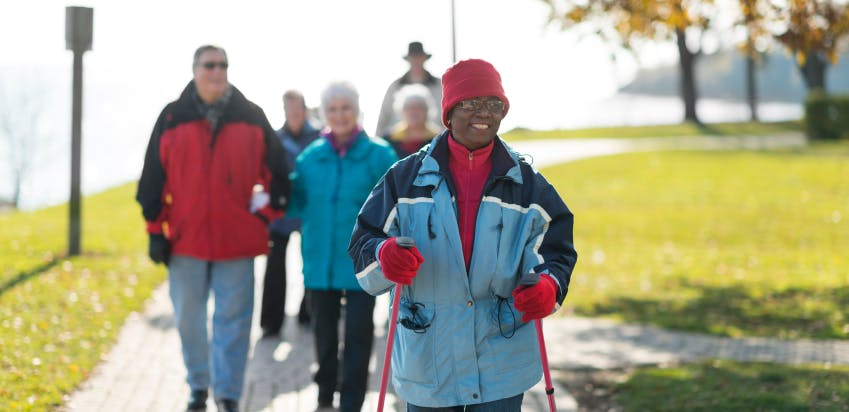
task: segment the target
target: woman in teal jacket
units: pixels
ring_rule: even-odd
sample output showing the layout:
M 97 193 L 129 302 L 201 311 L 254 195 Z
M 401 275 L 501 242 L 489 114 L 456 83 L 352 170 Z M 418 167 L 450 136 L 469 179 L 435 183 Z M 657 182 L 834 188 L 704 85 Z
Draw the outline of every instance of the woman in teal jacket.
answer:
M 319 138 L 307 147 L 296 159 L 295 170 L 291 176 L 293 188 L 288 214 L 302 219 L 302 253 L 305 288 L 309 291 L 317 357 L 319 368 L 314 378 L 319 387 L 318 400 L 319 408 L 332 408 L 333 396 L 337 389 L 339 340 L 338 327 L 342 298 L 345 297 L 345 331 L 340 392 L 340 411 L 359 411 L 365 396 L 368 378 L 368 365 L 373 343 L 373 313 L 375 298 L 362 290 L 355 277 L 353 263 L 347 255 L 347 245 L 360 208 L 377 182 L 397 159 L 394 150 L 382 139 L 369 138 L 357 122 L 359 112 L 358 93 L 350 83 L 338 82 L 329 85 L 321 95 L 321 108 L 327 127 Z

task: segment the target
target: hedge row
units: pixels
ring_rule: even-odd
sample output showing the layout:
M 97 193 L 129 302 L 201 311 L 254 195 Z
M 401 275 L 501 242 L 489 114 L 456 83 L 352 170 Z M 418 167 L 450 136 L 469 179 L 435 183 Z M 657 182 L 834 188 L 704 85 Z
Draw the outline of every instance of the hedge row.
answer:
M 849 139 L 849 95 L 827 95 L 823 93 L 811 93 L 805 103 L 805 126 L 808 137 L 812 139 Z

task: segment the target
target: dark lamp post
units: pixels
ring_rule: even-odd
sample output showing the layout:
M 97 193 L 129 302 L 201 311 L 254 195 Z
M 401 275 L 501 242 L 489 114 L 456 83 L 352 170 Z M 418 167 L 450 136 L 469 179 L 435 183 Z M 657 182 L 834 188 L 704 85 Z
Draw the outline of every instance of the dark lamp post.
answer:
M 80 255 L 81 247 L 81 148 L 82 89 L 83 85 L 83 68 L 82 61 L 84 52 L 91 50 L 92 42 L 93 8 L 69 6 L 66 10 L 66 49 L 73 51 L 73 82 L 72 105 L 71 152 L 71 171 L 69 213 L 69 231 L 68 256 Z

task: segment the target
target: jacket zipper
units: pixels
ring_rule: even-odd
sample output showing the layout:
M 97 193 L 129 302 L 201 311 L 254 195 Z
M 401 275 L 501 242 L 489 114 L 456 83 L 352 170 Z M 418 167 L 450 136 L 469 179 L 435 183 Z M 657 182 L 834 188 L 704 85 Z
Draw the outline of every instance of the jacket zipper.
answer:
M 216 134 L 207 120 L 207 129 L 211 135 L 209 149 L 209 155 L 206 173 L 207 177 L 210 181 L 209 187 L 214 187 L 212 182 L 213 176 L 214 146 Z M 206 189 L 206 194 L 205 196 L 207 204 L 207 209 L 209 212 L 207 216 L 208 221 L 207 226 L 211 231 L 215 230 L 213 224 L 214 220 L 213 216 L 213 209 L 214 205 L 211 199 L 211 191 Z M 210 256 L 215 256 L 213 242 L 209 242 L 210 252 Z

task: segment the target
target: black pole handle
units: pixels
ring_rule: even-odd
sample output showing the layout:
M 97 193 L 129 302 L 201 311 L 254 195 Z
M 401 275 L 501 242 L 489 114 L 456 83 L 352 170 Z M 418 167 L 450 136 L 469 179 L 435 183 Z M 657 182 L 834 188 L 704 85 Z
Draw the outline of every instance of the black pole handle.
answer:
M 520 278 L 519 285 L 525 285 L 529 286 L 534 285 L 540 281 L 540 274 L 534 271 L 531 271 L 524 275 Z
M 405 237 L 399 236 L 400 237 L 396 237 L 396 244 L 401 247 L 409 249 L 410 248 L 415 247 L 415 241 L 413 238 L 409 237 Z

